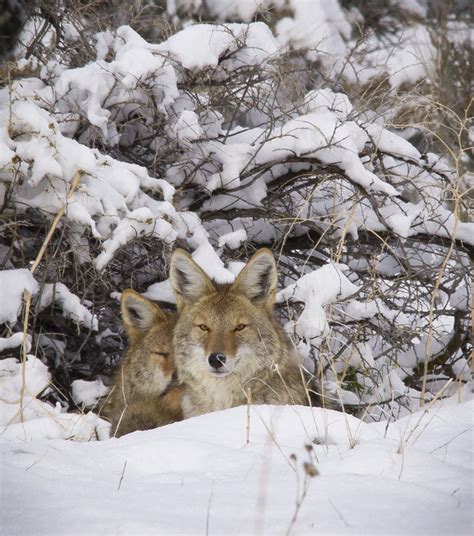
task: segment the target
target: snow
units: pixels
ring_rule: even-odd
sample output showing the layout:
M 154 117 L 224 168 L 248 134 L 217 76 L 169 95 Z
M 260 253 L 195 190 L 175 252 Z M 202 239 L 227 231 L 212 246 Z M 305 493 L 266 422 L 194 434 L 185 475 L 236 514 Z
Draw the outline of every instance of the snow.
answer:
M 38 311 L 47 307 L 53 302 L 59 306 L 63 311 L 64 316 L 94 331 L 98 331 L 98 318 L 90 312 L 84 305 L 80 303 L 80 299 L 75 295 L 62 283 L 44 284 L 38 306 Z
M 212 191 L 218 188 L 226 188 L 232 190 L 240 185 L 240 174 L 251 167 L 284 160 L 295 155 L 300 156 L 314 157 L 326 164 L 333 164 L 343 170 L 352 181 L 371 191 L 381 191 L 393 197 L 399 193 L 393 186 L 379 178 L 362 163 L 359 155 L 369 138 L 361 127 L 347 119 L 352 106 L 347 97 L 341 94 L 335 94 L 326 88 L 308 93 L 304 106 L 309 112 L 276 127 L 264 136 L 261 128 L 248 129 L 244 131 L 234 130 L 232 140 L 226 144 L 212 141 L 208 142 L 208 149 L 222 166 L 222 170 L 210 177 L 206 185 L 207 190 Z M 413 146 L 401 138 L 384 131 L 384 141 L 390 137 L 392 146 L 399 140 L 398 146 L 403 154 L 412 155 L 415 150 Z M 222 206 L 231 205 L 238 209 L 242 200 L 229 197 L 221 203 L 216 199 L 204 206 L 208 209 L 218 210 Z M 250 203 L 260 204 L 266 192 L 258 196 L 247 190 L 242 197 Z M 256 188 L 260 183 L 256 180 L 251 187 Z
M 23 293 L 26 289 L 33 296 L 38 290 L 38 284 L 29 270 L 25 269 L 15 269 L 13 270 L 6 270 L 0 271 L 0 324 L 7 322 L 15 322 L 19 315 L 23 299 Z
M 0 398 L 2 402 L 12 404 L 16 402 L 21 390 L 23 383 L 22 374 L 23 376 L 23 365 L 13 358 L 0 360 Z M 47 388 L 50 380 L 50 376 L 47 368 L 41 361 L 30 355 L 25 362 L 24 368 L 25 384 L 25 390 L 26 396 L 34 397 Z M 2 424 L 7 424 L 3 421 Z
M 468 285 L 464 284 L 459 285 L 449 299 L 451 305 L 456 309 L 463 311 L 467 311 L 471 310 L 472 292 L 472 284 L 468 281 Z
M 371 35 L 365 44 L 364 50 L 368 50 L 359 64 L 350 62 L 345 66 L 344 75 L 354 82 L 366 83 L 371 79 L 378 76 L 385 72 L 391 88 L 397 88 L 405 84 L 414 84 L 426 77 L 433 71 L 436 58 L 436 52 L 431 40 L 428 29 L 420 24 L 401 29 L 395 32 L 388 43 L 376 36 Z
M 238 248 L 241 244 L 247 240 L 247 234 L 245 229 L 238 229 L 238 230 L 224 234 L 219 237 L 218 246 L 221 247 L 226 246 L 232 249 Z
M 142 233 L 149 233 L 171 242 L 176 238 L 177 232 L 173 227 L 179 217 L 171 203 L 174 188 L 164 180 L 151 178 L 145 169 L 136 165 L 119 162 L 62 135 L 55 119 L 33 102 L 15 102 L 12 108 L 12 124 L 17 133 L 15 139 L 5 139 L 8 145 L 15 148 L 16 156 L 28 162 L 33 162 L 30 172 L 31 177 L 18 189 L 14 197 L 14 203 L 22 211 L 26 206 L 37 207 L 54 214 L 62 207 L 73 175 L 80 169 L 84 172 L 77 190 L 71 197 L 68 203 L 65 217 L 78 224 L 77 229 L 83 232 L 89 227 L 95 237 L 104 239 L 103 250 L 94 261 L 99 270 L 104 268 L 118 248 Z M 141 188 L 162 191 L 164 201 L 156 201 L 143 192 Z M 84 77 L 84 73 L 78 73 L 74 69 L 68 79 L 68 85 L 75 84 Z M 60 77 L 58 85 L 64 82 Z M 170 217 L 174 222 L 169 224 Z
M 237 19 L 247 23 L 252 21 L 254 19 L 256 12 L 261 11 L 265 12 L 268 9 L 272 7 L 283 7 L 285 0 L 240 0 L 239 2 L 235 2 L 235 0 L 208 0 L 206 3 L 211 15 L 221 20 L 233 20 Z M 201 0 L 192 0 L 199 4 Z
M 214 153 L 215 158 L 222 164 L 222 171 L 210 176 L 206 188 L 211 192 L 218 188 L 237 188 L 240 184 L 240 173 L 253 158 L 252 149 L 248 143 L 237 143 L 233 142 L 227 146 L 221 143 L 211 142 L 209 144 L 211 149 Z
M 305 481 L 307 493 L 292 529 L 293 534 L 469 534 L 473 523 L 472 502 L 472 402 L 453 403 L 442 406 L 437 405 L 396 422 L 367 424 L 349 415 L 318 408 L 251 406 L 247 441 L 247 407 L 241 407 L 201 416 L 155 430 L 134 433 L 118 439 L 88 443 L 81 443 L 59 440 L 26 442 L 16 439 L 0 439 L 2 486 L 2 527 L 5 534 L 72 535 L 79 531 L 92 536 L 102 534 L 281 534 L 288 530 Z M 312 474 L 319 473 L 305 479 L 304 463 Z
M 113 231 L 111 237 L 106 240 L 103 245 L 103 250 L 94 261 L 98 270 L 102 270 L 110 261 L 113 257 L 116 251 L 122 246 L 126 244 L 134 238 L 146 234 L 152 234 L 172 243 L 178 234 L 172 228 L 171 224 L 164 220 L 159 220 L 155 218 L 152 211 L 146 207 L 142 207 L 131 211 L 117 226 Z
M 234 281 L 235 277 L 229 270 L 225 268 L 224 264 L 210 244 L 208 242 L 204 242 L 195 250 L 192 256 L 194 260 L 205 272 L 211 279 L 219 283 L 231 283 Z
M 426 230 L 427 233 L 449 238 L 456 238 L 472 246 L 474 245 L 474 222 L 471 221 L 467 222 L 460 221 L 453 213 L 441 206 L 435 206 L 431 212 L 431 215 L 425 208 L 425 218 L 421 225 L 422 228 Z
M 172 36 L 165 42 L 155 48 L 161 52 L 167 53 L 180 62 L 182 66 L 188 69 L 200 69 L 217 66 L 222 56 L 232 54 L 232 63 L 236 66 L 244 64 L 257 65 L 266 60 L 277 51 L 277 44 L 270 30 L 266 24 L 259 22 L 248 24 L 231 24 L 221 25 L 201 24 L 189 26 Z M 244 41 L 246 46 L 239 47 Z
M 144 296 L 151 300 L 168 302 L 171 303 L 175 303 L 175 298 L 173 290 L 169 278 L 167 280 L 150 285 L 144 294 Z
M 23 332 L 18 332 L 8 337 L 4 338 L 0 337 L 0 352 L 1 352 L 7 349 L 15 348 L 23 344 L 24 334 Z M 28 353 L 31 349 L 31 335 L 26 335 L 26 350 Z
M 420 17 L 424 18 L 427 14 L 427 7 L 421 3 L 416 0 L 391 0 L 391 4 L 395 7 L 400 8 L 407 12 Z
M 392 88 L 397 88 L 406 83 L 415 83 L 430 74 L 436 57 L 427 28 L 418 24 L 399 29 L 395 28 L 389 38 L 372 33 L 366 39 L 361 57 L 354 53 L 358 46 L 352 35 L 352 24 L 355 18 L 359 24 L 364 22 L 359 11 L 344 11 L 339 1 L 311 0 L 244 0 L 237 2 L 226 0 L 214 0 L 205 3 L 210 12 L 218 21 L 237 20 L 249 23 L 261 12 L 268 10 L 290 14 L 279 18 L 274 29 L 276 41 L 281 51 L 294 49 L 303 51 L 309 61 L 319 61 L 324 71 L 333 77 L 340 73 L 351 83 L 365 83 L 385 73 Z M 188 35 L 180 40 L 179 49 L 174 52 L 185 67 L 188 61 L 190 67 L 216 65 L 226 41 L 224 37 L 208 39 L 208 44 L 192 48 L 193 37 L 205 40 L 206 30 L 186 29 Z M 426 15 L 426 7 L 415 0 L 392 0 L 393 9 L 402 10 L 422 20 Z M 197 12 L 201 3 L 195 1 L 178 0 L 177 4 Z M 167 8 L 170 13 L 176 13 L 176 3 Z M 170 43 L 176 49 L 178 38 Z M 451 31 L 454 40 L 457 31 Z M 469 35 L 469 31 L 464 30 L 464 35 Z M 263 42 L 270 44 L 269 38 Z
M 357 292 L 359 288 L 351 282 L 343 272 L 347 270 L 347 266 L 339 264 L 329 264 L 303 276 L 297 282 L 288 286 L 277 294 L 277 302 L 288 300 L 305 303 L 304 310 L 296 322 L 295 327 L 297 333 L 308 341 L 328 333 L 329 326 L 324 307 L 338 300 L 343 300 Z
M 425 26 L 419 25 L 412 28 L 406 29 L 400 36 L 400 46 L 387 57 L 387 69 L 390 73 L 389 82 L 392 87 L 398 87 L 405 83 L 415 83 L 430 74 L 430 70 L 436 58 L 435 50 L 432 44 L 428 29 Z
M 415 204 L 411 203 L 399 203 L 383 208 L 382 208 L 380 212 L 384 217 L 387 223 L 395 233 L 404 238 L 409 237 L 413 223 L 420 215 L 423 211 L 423 207 L 422 203 Z M 404 212 L 400 213 L 400 208 Z
M 412 326 L 413 322 L 411 318 L 398 309 L 391 309 L 387 307 L 381 298 L 374 298 L 376 299 L 365 302 L 361 302 L 356 300 L 349 300 L 343 304 L 342 309 L 350 320 L 368 319 L 377 326 L 380 322 L 375 318 L 377 314 L 392 322 L 396 321 L 397 325 L 403 325 L 408 327 Z
M 110 138 L 116 135 L 113 126 L 110 135 L 108 121 L 110 116 L 110 112 L 102 108 L 102 104 L 112 90 L 114 83 L 114 79 L 111 73 L 106 73 L 104 68 L 103 62 L 76 69 L 65 71 L 59 78 L 56 84 L 56 88 L 59 94 L 64 97 L 69 93 L 73 97 L 78 106 L 85 111 L 90 122 L 101 130 L 106 138 Z
M 351 33 L 351 27 L 338 1 L 329 2 L 322 0 L 290 0 L 290 5 L 294 13 L 294 17 L 284 17 L 276 24 L 276 34 L 280 44 L 293 47 L 297 49 L 307 49 L 307 57 L 314 61 L 318 59 L 329 67 L 334 62 L 334 58 L 343 57 L 346 52 L 346 46 L 345 39 L 349 38 Z
M 330 88 L 321 88 L 323 89 L 309 91 L 304 98 L 304 107 L 303 109 L 305 113 L 316 113 L 322 111 L 334 113 L 340 121 L 345 121 L 351 112 L 353 107 L 347 95 L 340 93 L 333 92 Z
M 381 151 L 390 153 L 394 155 L 398 155 L 406 158 L 410 158 L 417 161 L 421 158 L 421 155 L 417 149 L 410 143 L 401 137 L 389 131 L 376 123 L 366 124 L 365 129 L 371 137 L 376 147 Z
M 27 442 L 43 441 L 47 439 L 55 439 L 81 441 L 92 441 L 108 438 L 110 431 L 110 424 L 91 412 L 85 414 L 69 413 L 63 412 L 59 405 L 53 408 L 49 405 L 35 399 L 29 403 L 24 414 L 28 416 L 32 413 L 37 417 L 26 422 L 9 422 L 7 427 L 0 429 L 1 436 L 6 440 L 17 441 L 23 445 Z
M 204 134 L 203 130 L 199 124 L 199 119 L 196 113 L 190 110 L 184 110 L 178 119 L 173 127 L 175 131 L 178 138 L 182 140 L 195 140 L 201 138 Z
M 359 127 L 350 121 L 346 123 L 339 120 L 336 114 L 330 111 L 325 107 L 320 106 L 317 112 L 310 113 L 289 121 L 281 127 L 274 130 L 267 141 L 264 141 L 256 157 L 256 163 L 264 163 L 285 158 L 294 155 L 313 155 L 322 162 L 328 164 L 334 164 L 344 171 L 351 180 L 369 190 L 383 192 L 389 195 L 398 195 L 397 189 L 382 180 L 364 166 L 358 155 L 363 146 L 366 135 Z M 311 98 L 315 98 L 314 92 Z
M 24 365 L 13 358 L 9 358 L 0 360 L 0 439 L 5 440 L 18 441 L 22 443 L 31 441 L 49 439 L 74 439 L 80 441 L 89 441 L 97 438 L 104 439 L 108 437 L 110 425 L 93 413 L 85 414 L 66 413 L 59 404 L 55 406 L 40 400 L 37 395 L 48 393 L 51 377 L 46 366 L 33 355 L 28 355 Z M 3 494 L 5 489 L 2 482 L 0 490 Z
M 109 392 L 109 388 L 104 385 L 102 381 L 99 379 L 94 381 L 76 380 L 71 383 L 71 395 L 75 403 L 79 405 L 83 404 L 86 407 L 92 407 L 103 397 Z

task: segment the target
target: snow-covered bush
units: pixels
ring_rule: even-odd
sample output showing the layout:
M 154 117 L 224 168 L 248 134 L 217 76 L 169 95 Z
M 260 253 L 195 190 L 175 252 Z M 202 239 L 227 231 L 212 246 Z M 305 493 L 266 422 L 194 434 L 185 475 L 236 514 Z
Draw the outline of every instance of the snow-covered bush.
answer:
M 167 278 L 168 255 L 176 244 L 189 249 L 198 263 L 217 281 L 230 282 L 254 249 L 271 246 L 278 260 L 282 289 L 278 296 L 279 314 L 298 346 L 304 365 L 351 410 L 376 420 L 419 407 L 421 401 L 450 394 L 470 379 L 468 332 L 471 288 L 469 255 L 474 238 L 461 185 L 463 144 L 443 153 L 421 152 L 414 143 L 417 124 L 398 130 L 390 127 L 402 108 L 392 109 L 371 86 L 381 81 L 388 92 L 424 79 L 434 63 L 434 45 L 424 24 L 401 28 L 395 52 L 376 32 L 359 44 L 353 26 L 364 17 L 356 8 L 346 11 L 336 1 L 305 2 L 259 1 L 258 5 L 274 10 L 274 20 L 253 22 L 257 2 L 234 2 L 214 13 L 217 2 L 205 3 L 214 24 L 183 24 L 178 15 L 194 16 L 199 2 L 168 2 L 168 16 L 180 30 L 152 44 L 127 25 L 98 32 L 78 31 L 76 22 L 62 21 L 62 35 L 52 25 L 39 36 L 44 47 L 29 55 L 45 20 L 32 16 L 25 25 L 7 83 L 0 91 L 0 203 L 2 210 L 0 254 L 0 315 L 9 355 L 25 339 L 17 334 L 27 328 L 34 353 L 48 364 L 57 385 L 67 392 L 73 379 L 107 379 L 123 349 L 117 301 L 121 289 L 132 286 L 152 299 L 173 301 Z M 32 297 L 31 313 L 22 305 L 25 288 Z M 64 396 L 53 390 L 49 396 L 64 403 Z M 467 120 L 451 127 L 464 133 Z M 82 58 L 77 51 L 88 44 Z M 402 2 L 413 9 L 417 2 Z

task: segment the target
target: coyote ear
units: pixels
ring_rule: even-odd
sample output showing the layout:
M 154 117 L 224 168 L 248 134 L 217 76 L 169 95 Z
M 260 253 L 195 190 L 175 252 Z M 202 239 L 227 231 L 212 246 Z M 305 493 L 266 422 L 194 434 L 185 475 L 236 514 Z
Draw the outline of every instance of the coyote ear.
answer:
M 267 305 L 272 306 L 274 302 L 277 283 L 277 271 L 274 257 L 270 249 L 262 248 L 255 253 L 241 272 L 232 286 L 233 289 L 244 294 L 249 300 L 256 302 L 261 302 Z
M 170 266 L 170 280 L 175 295 L 178 308 L 179 309 L 186 305 L 194 302 L 204 295 L 216 290 L 210 279 L 185 250 L 177 249 L 172 254 Z
M 152 327 L 155 323 L 165 320 L 165 315 L 158 305 L 144 297 L 137 292 L 131 289 L 127 289 L 123 291 L 121 299 L 121 311 L 123 323 L 128 335 L 132 338 L 140 332 L 146 331 Z

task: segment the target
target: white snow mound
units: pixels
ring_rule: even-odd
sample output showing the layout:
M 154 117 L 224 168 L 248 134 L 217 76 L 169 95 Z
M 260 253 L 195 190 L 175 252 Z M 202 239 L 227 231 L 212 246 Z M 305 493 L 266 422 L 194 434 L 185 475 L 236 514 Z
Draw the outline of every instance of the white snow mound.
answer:
M 303 462 L 313 463 L 320 475 L 308 479 L 308 491 L 291 532 L 295 534 L 468 534 L 472 525 L 472 406 L 472 402 L 447 406 L 409 416 L 386 427 L 386 423 L 365 424 L 356 418 L 332 411 L 299 407 L 253 406 L 250 411 L 249 440 L 247 444 L 247 407 L 241 407 L 206 415 L 148 432 L 137 432 L 119 439 L 90 443 L 78 443 L 55 440 L 28 443 L 0 439 L 0 453 L 2 481 L 2 527 L 5 534 L 66 535 L 79 534 L 188 534 L 217 534 L 284 534 L 289 527 L 304 480 Z M 310 444 L 314 447 L 310 454 L 304 447 Z

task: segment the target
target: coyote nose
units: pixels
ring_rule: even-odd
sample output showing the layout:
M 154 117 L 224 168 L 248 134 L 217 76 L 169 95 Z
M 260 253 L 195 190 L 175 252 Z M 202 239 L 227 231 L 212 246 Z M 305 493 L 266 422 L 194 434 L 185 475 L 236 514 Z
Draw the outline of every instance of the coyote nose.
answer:
M 212 368 L 217 369 L 221 368 L 225 363 L 226 359 L 225 355 L 221 353 L 212 353 L 211 355 L 210 353 L 208 360 L 209 364 Z

